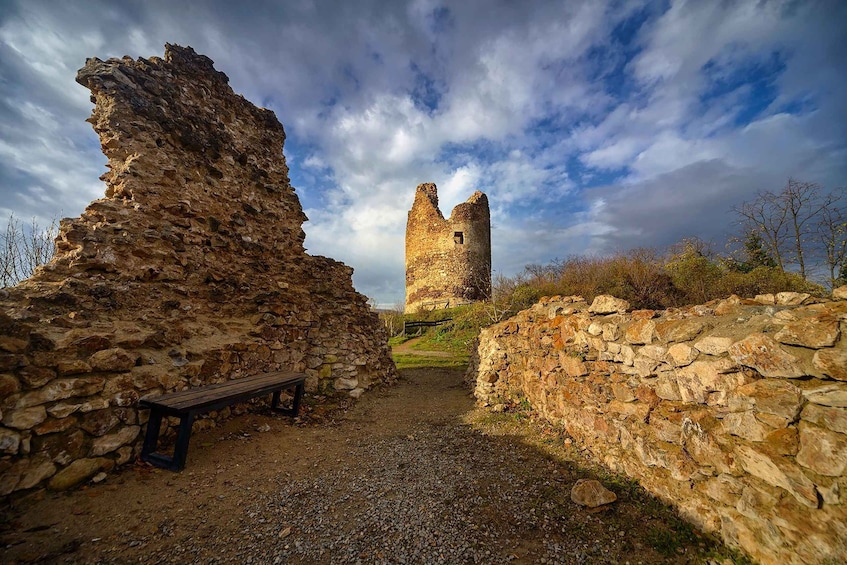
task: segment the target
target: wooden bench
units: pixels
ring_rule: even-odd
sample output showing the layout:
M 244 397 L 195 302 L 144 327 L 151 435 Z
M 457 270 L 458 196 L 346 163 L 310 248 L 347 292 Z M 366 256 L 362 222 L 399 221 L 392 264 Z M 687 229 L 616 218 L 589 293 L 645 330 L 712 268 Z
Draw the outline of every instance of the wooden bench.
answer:
M 230 405 L 272 393 L 272 410 L 291 416 L 297 416 L 302 397 L 306 375 L 302 373 L 288 372 L 276 372 L 247 377 L 140 400 L 139 404 L 140 408 L 150 408 L 150 415 L 141 455 L 141 459 L 153 465 L 175 471 L 183 469 L 185 464 L 192 425 L 195 417 L 199 414 L 221 409 Z M 173 416 L 180 419 L 173 457 L 156 452 L 162 420 L 163 416 Z M 282 390 L 294 388 L 294 397 L 291 409 L 285 409 L 280 406 L 280 395 Z

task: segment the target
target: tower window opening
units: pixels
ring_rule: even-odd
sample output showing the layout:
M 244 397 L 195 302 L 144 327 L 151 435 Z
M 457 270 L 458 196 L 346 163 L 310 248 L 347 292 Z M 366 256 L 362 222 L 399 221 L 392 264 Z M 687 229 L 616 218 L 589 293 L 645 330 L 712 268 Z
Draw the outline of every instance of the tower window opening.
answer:
M 462 244 L 464 243 L 464 239 L 463 232 L 454 232 L 454 243 L 458 244 Z

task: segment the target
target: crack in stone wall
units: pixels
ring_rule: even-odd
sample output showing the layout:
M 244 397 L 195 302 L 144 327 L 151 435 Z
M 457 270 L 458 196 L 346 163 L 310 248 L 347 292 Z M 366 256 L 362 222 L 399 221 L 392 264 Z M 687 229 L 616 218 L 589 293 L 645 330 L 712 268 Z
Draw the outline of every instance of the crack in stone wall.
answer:
M 0 295 L 0 495 L 39 487 L 66 488 L 137 456 L 147 414 L 137 408 L 139 398 L 269 371 L 291 369 L 307 373 L 307 391 L 357 396 L 372 386 L 397 378 L 384 330 L 364 297 L 353 289 L 350 268 L 332 259 L 305 254 L 302 224 L 306 219 L 290 181 L 283 151 L 285 130 L 272 111 L 256 107 L 232 91 L 225 74 L 214 69 L 212 60 L 188 48 L 167 44 L 164 58 L 89 59 L 76 79 L 90 90 L 95 107 L 90 119 L 108 159 L 105 197 L 91 203 L 79 218 L 62 220 L 55 258 L 28 280 Z M 201 429 L 231 412 L 226 409 L 196 423 Z

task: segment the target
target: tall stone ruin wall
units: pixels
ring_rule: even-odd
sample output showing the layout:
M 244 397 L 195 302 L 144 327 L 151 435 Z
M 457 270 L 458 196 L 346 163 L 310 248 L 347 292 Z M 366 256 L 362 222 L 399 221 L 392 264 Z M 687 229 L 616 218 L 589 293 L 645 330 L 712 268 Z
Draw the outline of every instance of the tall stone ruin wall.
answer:
M 449 219 L 445 219 L 439 209 L 436 184 L 424 183 L 417 187 L 413 206 L 408 215 L 406 235 L 406 313 L 450 307 L 460 304 L 487 299 L 491 292 L 491 268 L 490 215 L 487 196 L 478 190 L 467 201 L 456 206 L 453 210 Z
M 612 297 L 598 297 L 591 306 L 578 297 L 550 297 L 510 319 L 482 331 L 468 374 L 480 402 L 494 405 L 527 399 L 543 418 L 566 429 L 575 440 L 611 469 L 637 479 L 646 489 L 676 506 L 684 517 L 765 564 L 841 563 L 847 552 L 847 287 L 839 288 L 831 301 L 817 302 L 805 294 L 784 293 L 745 300 L 735 297 L 689 308 L 657 312 L 646 310 L 627 312 L 628 304 Z
M 138 409 L 139 398 L 274 370 L 291 369 L 307 373 L 307 390 L 357 395 L 372 385 L 396 378 L 383 327 L 351 284 L 352 269 L 334 260 L 305 254 L 302 207 L 290 184 L 283 150 L 285 131 L 272 111 L 255 107 L 230 89 L 226 75 L 215 70 L 211 60 L 189 49 L 167 44 L 164 59 L 89 59 L 76 80 L 91 90 L 95 108 L 90 118 L 108 161 L 105 198 L 93 201 L 79 218 L 62 220 L 56 257 L 30 279 L 0 293 L 0 495 L 46 485 L 59 490 L 133 459 L 139 452 L 147 412 Z M 196 423 L 199 428 L 214 422 L 207 418 Z

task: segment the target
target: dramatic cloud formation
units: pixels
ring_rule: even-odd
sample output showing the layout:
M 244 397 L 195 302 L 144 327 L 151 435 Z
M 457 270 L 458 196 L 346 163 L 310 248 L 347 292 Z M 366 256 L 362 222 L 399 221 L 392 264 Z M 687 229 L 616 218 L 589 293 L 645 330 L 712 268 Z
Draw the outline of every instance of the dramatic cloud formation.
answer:
M 406 216 L 417 183 L 437 182 L 444 214 L 478 188 L 490 195 L 494 269 L 512 275 L 525 265 L 577 253 L 606 253 L 638 246 L 663 246 L 689 235 L 723 241 L 732 228 L 731 207 L 763 189 L 781 189 L 789 175 L 833 188 L 847 183 L 847 33 L 847 4 L 838 0 L 734 2 L 608 0 L 511 2 L 422 0 L 214 2 L 55 2 L 25 0 L 1 3 L 0 22 L 0 214 L 42 218 L 79 214 L 88 201 L 103 195 L 98 178 L 105 160 L 86 119 L 91 109 L 87 91 L 73 80 L 86 57 L 161 55 L 165 42 L 189 45 L 212 58 L 240 94 L 275 111 L 289 133 L 286 152 L 293 180 L 310 220 L 305 227 L 309 252 L 335 257 L 354 267 L 357 288 L 385 305 L 401 302 L 404 290 L 403 243 Z

